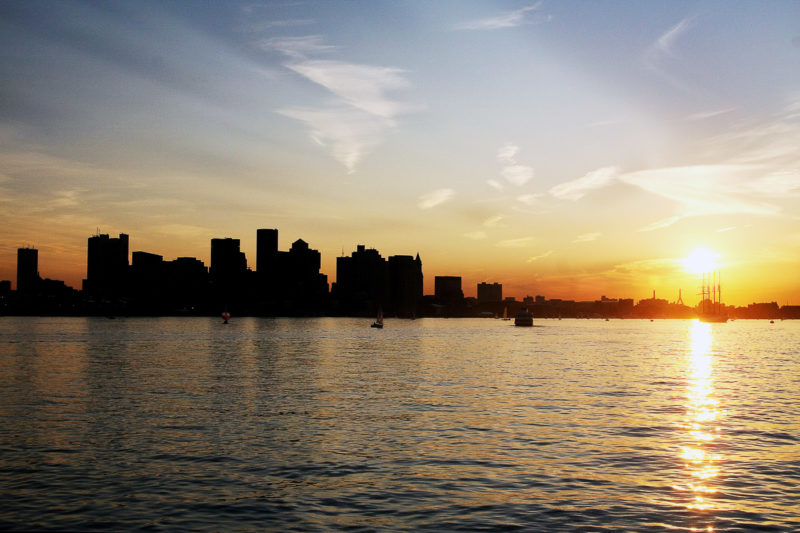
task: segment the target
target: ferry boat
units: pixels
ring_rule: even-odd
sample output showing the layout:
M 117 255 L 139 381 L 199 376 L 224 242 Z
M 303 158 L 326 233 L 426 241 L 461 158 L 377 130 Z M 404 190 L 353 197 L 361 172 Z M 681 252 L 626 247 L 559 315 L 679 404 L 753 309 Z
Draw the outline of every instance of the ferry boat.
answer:
M 533 316 L 531 312 L 527 310 L 524 306 L 516 315 L 514 325 L 521 327 L 533 327 Z

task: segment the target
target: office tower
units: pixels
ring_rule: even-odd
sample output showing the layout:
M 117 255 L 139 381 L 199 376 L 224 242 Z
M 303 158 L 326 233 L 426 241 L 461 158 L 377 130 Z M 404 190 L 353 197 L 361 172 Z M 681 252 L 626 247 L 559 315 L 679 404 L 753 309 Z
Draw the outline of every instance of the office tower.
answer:
M 245 254 L 240 251 L 240 240 L 231 238 L 216 238 L 211 240 L 211 258 L 210 273 L 212 282 L 226 284 L 242 277 L 247 268 Z
M 479 303 L 496 303 L 502 301 L 502 284 L 496 283 L 491 284 L 483 282 L 477 285 L 477 299 Z
M 125 292 L 129 264 L 128 257 L 129 238 L 127 234 L 119 234 L 119 238 L 111 238 L 106 234 L 99 234 L 88 238 L 87 267 L 87 276 L 85 284 L 85 288 L 92 297 L 113 298 L 121 296 Z
M 19 248 L 17 251 L 17 291 L 21 294 L 28 294 L 35 293 L 38 289 L 38 285 L 40 280 L 38 270 L 38 250 L 33 248 Z
M 275 263 L 278 253 L 278 229 L 257 229 L 257 244 L 256 271 L 261 275 L 270 275 L 269 269 L 275 267 Z
M 364 245 L 358 245 L 357 250 L 348 257 L 337 257 L 336 297 L 341 313 L 362 316 L 371 316 L 387 303 L 387 271 L 386 260 L 382 258 L 378 251 L 374 249 L 366 249 Z
M 457 303 L 464 299 L 461 287 L 461 276 L 435 276 L 435 294 L 436 298 L 439 302 L 444 304 L 453 303 Z
M 423 295 L 423 283 L 422 264 L 418 253 L 416 258 L 408 255 L 397 255 L 388 257 L 388 292 L 389 300 L 387 308 L 387 314 L 393 314 L 399 317 L 408 318 L 416 316 L 419 305 Z

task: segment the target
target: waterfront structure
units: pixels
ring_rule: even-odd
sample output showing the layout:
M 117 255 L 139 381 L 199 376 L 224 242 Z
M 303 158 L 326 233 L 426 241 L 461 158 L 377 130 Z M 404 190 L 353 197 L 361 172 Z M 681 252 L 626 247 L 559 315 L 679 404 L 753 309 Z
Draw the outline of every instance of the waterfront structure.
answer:
M 462 280 L 460 276 L 435 276 L 435 294 L 436 298 L 440 303 L 445 304 L 456 303 L 464 299 L 462 288 Z
M 164 297 L 164 268 L 163 256 L 143 251 L 134 251 L 131 255 L 131 262 L 128 293 L 130 298 L 137 306 L 141 307 L 142 312 L 156 312 L 161 310 Z
M 479 304 L 488 303 L 497 303 L 503 301 L 502 290 L 502 284 L 498 283 L 491 283 L 482 282 L 477 285 L 477 300 Z
M 337 270 L 336 281 L 332 296 L 336 301 L 339 314 L 362 316 L 375 316 L 379 308 L 385 305 L 387 301 L 387 270 L 386 261 L 376 249 L 368 249 L 360 243 L 350 257 L 344 256 L 337 258 L 336 266 Z
M 19 248 L 17 251 L 17 290 L 19 294 L 34 294 L 38 289 L 40 278 L 38 270 L 38 250 L 34 248 Z
M 256 271 L 261 276 L 269 275 L 274 268 L 279 251 L 278 234 L 278 229 L 263 229 L 257 229 Z
M 388 302 L 387 313 L 402 318 L 411 318 L 416 316 L 423 294 L 423 282 L 422 263 L 418 253 L 415 258 L 409 255 L 397 255 L 388 257 Z
M 129 238 L 127 234 L 120 233 L 118 238 L 112 238 L 107 234 L 98 234 L 89 238 L 87 244 L 87 277 L 84 281 L 84 289 L 91 297 L 103 299 L 115 299 L 121 297 L 125 290 L 129 264 L 128 260 Z
M 223 308 L 234 307 L 236 313 L 240 312 L 241 307 L 244 302 L 247 272 L 247 261 L 244 253 L 240 251 L 240 239 L 229 238 L 211 238 L 211 251 L 210 278 L 213 295 L 213 304 L 222 312 Z

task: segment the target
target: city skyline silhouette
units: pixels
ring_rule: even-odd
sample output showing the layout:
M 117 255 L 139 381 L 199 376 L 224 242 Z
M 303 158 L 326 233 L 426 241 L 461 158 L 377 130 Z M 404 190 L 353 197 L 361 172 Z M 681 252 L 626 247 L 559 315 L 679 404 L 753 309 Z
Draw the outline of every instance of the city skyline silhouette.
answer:
M 481 280 L 502 280 L 506 292 L 586 300 L 603 295 L 647 295 L 655 288 L 670 300 L 700 291 L 682 261 L 700 246 L 718 253 L 728 301 L 741 306 L 759 300 L 800 302 L 800 247 L 795 226 L 800 207 L 798 95 L 799 7 L 795 2 L 725 6 L 713 3 L 648 5 L 563 2 L 459 3 L 370 2 L 301 4 L 233 2 L 196 8 L 191 2 L 50 3 L 34 1 L 0 5 L 3 93 L 0 103 L 0 279 L 14 279 L 17 248 L 31 245 L 40 250 L 39 265 L 48 277 L 78 288 L 85 273 L 86 232 L 134 235 L 136 250 L 153 250 L 167 258 L 193 256 L 209 264 L 208 238 L 239 237 L 241 250 L 254 262 L 257 242 L 251 230 L 269 224 L 304 239 L 321 253 L 321 271 L 332 278 L 343 247 L 348 255 L 359 244 L 424 257 L 426 269 L 445 275 L 458 272 L 470 297 Z M 425 278 L 424 292 L 434 292 L 433 279 Z
M 150 251 L 130 251 L 130 235 L 122 233 L 115 237 L 99 232 L 87 239 L 86 274 L 78 291 L 61 281 L 43 277 L 39 271 L 39 250 L 31 247 L 18 248 L 16 286 L 9 280 L 0 280 L 0 312 L 9 314 L 122 315 L 214 315 L 221 312 L 227 322 L 232 313 L 253 316 L 390 316 L 400 318 L 435 317 L 507 317 L 526 310 L 541 318 L 693 318 L 722 321 L 732 318 L 800 318 L 800 306 L 753 302 L 746 307 L 725 304 L 721 296 L 721 274 L 703 271 L 700 298 L 695 306 L 685 305 L 680 289 L 676 301 L 656 297 L 655 288 L 651 298 L 601 298 L 587 301 L 527 295 L 520 298 L 503 294 L 503 284 L 496 281 L 476 283 L 476 297 L 466 296 L 460 275 L 434 275 L 434 293 L 425 295 L 423 265 L 420 255 L 394 255 L 384 258 L 379 250 L 359 244 L 351 254 L 337 257 L 335 281 L 329 283 L 328 276 L 320 271 L 321 254 L 301 238 L 294 241 L 288 251 L 279 250 L 279 230 L 274 228 L 258 228 L 255 268 L 241 249 L 239 238 L 210 238 L 210 264 L 188 255 L 170 260 Z M 701 248 L 685 260 L 688 269 L 712 268 L 714 254 Z

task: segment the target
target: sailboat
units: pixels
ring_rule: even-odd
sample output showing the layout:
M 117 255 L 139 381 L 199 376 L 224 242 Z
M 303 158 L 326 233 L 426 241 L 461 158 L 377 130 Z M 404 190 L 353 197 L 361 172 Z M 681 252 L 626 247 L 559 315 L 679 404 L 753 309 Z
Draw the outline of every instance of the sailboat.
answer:
M 372 329 L 373 328 L 377 328 L 382 329 L 383 327 L 383 315 L 382 310 L 383 309 L 379 308 L 377 315 L 376 321 L 371 324 Z
M 712 323 L 724 323 L 728 321 L 727 315 L 724 311 L 724 306 L 721 299 L 721 286 L 718 273 L 708 274 L 708 287 L 706 284 L 706 274 L 703 275 L 702 298 L 702 307 L 701 312 L 698 318 L 701 322 Z

